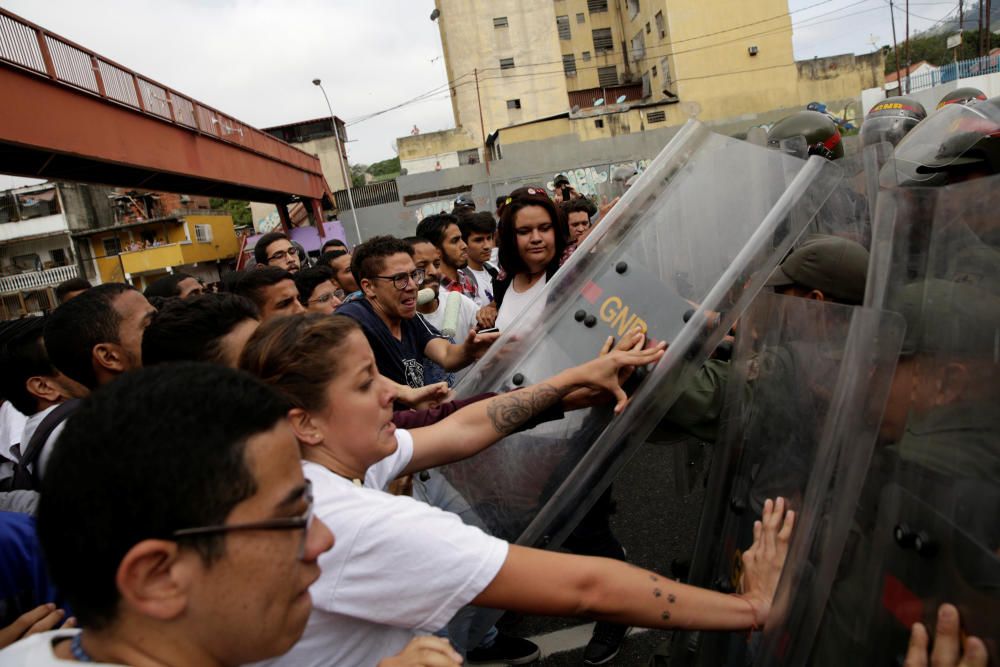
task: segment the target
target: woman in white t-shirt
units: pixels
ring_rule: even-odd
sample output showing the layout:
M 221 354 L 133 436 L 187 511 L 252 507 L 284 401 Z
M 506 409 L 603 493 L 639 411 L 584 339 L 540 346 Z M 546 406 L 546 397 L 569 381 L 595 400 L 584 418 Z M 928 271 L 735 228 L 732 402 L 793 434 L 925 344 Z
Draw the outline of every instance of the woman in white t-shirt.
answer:
M 505 275 L 503 279 L 496 282 L 494 298 L 498 305 L 497 326 L 502 332 L 516 322 L 530 320 L 531 324 L 522 325 L 528 328 L 539 318 L 544 308 L 544 297 L 539 297 L 546 283 L 558 269 L 566 244 L 565 221 L 554 203 L 542 188 L 524 187 L 512 192 L 503 207 L 498 228 L 499 261 Z
M 579 615 L 644 627 L 738 630 L 759 627 L 765 623 L 787 550 L 793 519 L 781 500 L 768 501 L 753 544 L 744 554 L 743 594 L 731 596 L 691 587 L 618 561 L 570 555 L 510 545 L 464 523 L 454 515 L 406 497 L 392 496 L 380 490 L 396 477 L 472 456 L 583 387 L 607 389 L 617 397 L 616 413 L 624 409 L 627 398 L 618 384 L 618 368 L 649 363 L 663 355 L 663 344 L 650 350 L 616 351 L 536 385 L 469 405 L 431 426 L 403 431 L 392 424 L 394 389 L 379 373 L 370 347 L 358 324 L 346 317 L 308 314 L 270 320 L 258 329 L 241 355 L 241 367 L 263 379 L 286 397 L 292 407 L 288 415 L 303 452 L 305 476 L 312 482 L 315 514 L 336 534 L 336 546 L 318 559 L 323 574 L 310 590 L 314 607 L 302 641 L 272 665 L 369 665 L 400 650 L 416 631 L 436 631 L 466 604 L 557 616 Z

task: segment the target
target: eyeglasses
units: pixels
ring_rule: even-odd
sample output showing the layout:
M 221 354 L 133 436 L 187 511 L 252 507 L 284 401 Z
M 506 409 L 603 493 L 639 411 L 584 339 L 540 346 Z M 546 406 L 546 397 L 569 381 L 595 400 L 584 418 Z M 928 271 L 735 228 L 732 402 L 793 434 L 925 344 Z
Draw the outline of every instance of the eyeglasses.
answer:
M 314 299 L 310 299 L 308 303 L 326 303 L 335 298 L 342 301 L 345 296 L 345 292 L 341 289 L 337 289 Z
M 295 248 L 287 248 L 289 249 L 276 252 L 268 257 L 268 261 L 281 261 L 286 259 L 287 257 L 292 256 L 298 259 L 298 254 Z
M 406 289 L 411 279 L 417 286 L 424 284 L 425 277 L 425 273 L 424 269 L 417 269 L 410 273 L 401 273 L 390 276 L 374 276 L 374 278 L 385 280 L 391 280 L 395 288 L 401 291 Z
M 208 526 L 182 529 L 174 531 L 170 537 L 179 538 L 197 537 L 238 531 L 273 530 L 303 530 L 299 546 L 297 558 L 301 559 L 304 555 L 308 533 L 313 519 L 313 498 L 311 481 L 307 479 L 304 495 L 307 505 L 307 509 L 302 515 L 295 517 L 276 518 L 254 522 Z

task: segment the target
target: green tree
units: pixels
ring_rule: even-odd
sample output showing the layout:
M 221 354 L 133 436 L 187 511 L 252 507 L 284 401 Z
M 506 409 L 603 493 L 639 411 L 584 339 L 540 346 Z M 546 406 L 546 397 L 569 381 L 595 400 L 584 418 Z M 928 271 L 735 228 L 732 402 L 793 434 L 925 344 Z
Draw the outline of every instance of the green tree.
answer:
M 350 166 L 352 187 L 359 187 L 365 185 L 365 174 L 368 170 L 368 166 L 363 164 L 354 164 Z
M 368 168 L 368 172 L 377 178 L 399 175 L 401 169 L 400 160 L 397 156 L 390 159 L 385 160 L 374 163 Z
M 248 202 L 244 201 L 232 200 L 217 198 L 210 198 L 210 206 L 214 209 L 224 210 L 230 214 L 233 220 L 234 227 L 239 227 L 253 224 L 251 209 Z

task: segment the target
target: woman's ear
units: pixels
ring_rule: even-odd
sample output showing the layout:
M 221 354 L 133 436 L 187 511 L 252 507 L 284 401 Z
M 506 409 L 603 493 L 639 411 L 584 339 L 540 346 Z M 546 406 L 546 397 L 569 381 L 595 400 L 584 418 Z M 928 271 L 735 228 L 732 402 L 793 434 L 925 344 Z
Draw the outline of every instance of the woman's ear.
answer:
M 324 434 L 322 430 L 314 421 L 309 412 L 300 408 L 292 408 L 288 414 L 288 418 L 298 441 L 302 444 L 310 446 L 315 446 L 321 444 L 324 440 Z

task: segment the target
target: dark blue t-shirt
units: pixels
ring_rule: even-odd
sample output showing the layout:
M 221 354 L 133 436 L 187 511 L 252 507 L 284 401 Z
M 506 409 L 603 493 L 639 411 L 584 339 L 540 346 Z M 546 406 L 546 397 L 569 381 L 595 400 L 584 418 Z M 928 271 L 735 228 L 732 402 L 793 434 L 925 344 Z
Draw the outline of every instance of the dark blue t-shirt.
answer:
M 344 304 L 336 310 L 336 314 L 350 317 L 360 324 L 373 351 L 379 372 L 395 382 L 417 388 L 424 386 L 424 376 L 425 348 L 430 341 L 443 336 L 418 314 L 413 319 L 401 321 L 401 339 L 397 339 L 377 314 L 366 298 Z
M 45 564 L 35 531 L 35 521 L 33 517 L 24 514 L 9 512 L 0 512 L 0 627 L 6 627 L 21 615 L 44 603 L 53 602 L 61 605 L 62 601 L 56 592 L 47 574 Z

